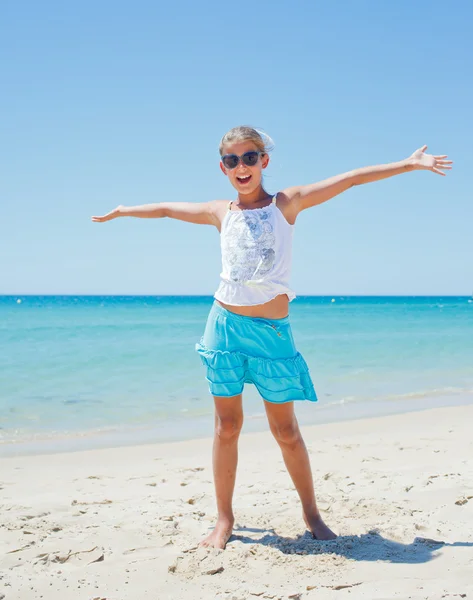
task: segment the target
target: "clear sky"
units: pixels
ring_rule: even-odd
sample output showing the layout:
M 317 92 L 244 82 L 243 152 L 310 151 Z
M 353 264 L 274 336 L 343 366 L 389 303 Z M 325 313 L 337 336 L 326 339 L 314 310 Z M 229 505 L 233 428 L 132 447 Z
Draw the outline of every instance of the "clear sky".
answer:
M 212 294 L 218 284 L 220 264 L 218 232 L 214 228 L 164 220 L 121 219 L 103 224 L 91 223 L 90 215 L 103 214 L 119 204 L 131 205 L 163 201 L 201 201 L 234 198 L 233 190 L 218 168 L 218 142 L 233 125 L 249 124 L 265 129 L 276 143 L 266 180 L 270 193 L 293 184 L 309 183 L 353 168 L 405 158 L 425 143 L 433 154 L 447 154 L 455 161 L 454 170 L 445 177 L 419 171 L 354 189 L 300 215 L 295 232 L 293 286 L 298 294 L 473 294 L 472 118 L 473 96 L 473 4 L 470 0 L 417 2 L 380 0 L 215 2 L 136 0 L 132 2 L 85 0 L 78 2 L 5 0 L 0 7 L 0 293 L 129 294 Z

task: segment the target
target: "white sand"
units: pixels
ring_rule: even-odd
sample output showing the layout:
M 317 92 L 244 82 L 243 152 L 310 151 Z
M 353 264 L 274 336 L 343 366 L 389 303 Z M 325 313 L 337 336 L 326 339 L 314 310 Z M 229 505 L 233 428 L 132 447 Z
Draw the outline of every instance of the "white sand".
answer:
M 303 433 L 310 451 L 319 505 L 328 524 L 341 535 L 335 542 L 317 542 L 304 529 L 298 499 L 283 465 L 278 448 L 269 433 L 243 435 L 240 444 L 240 463 L 235 496 L 236 530 L 225 552 L 196 549 L 196 544 L 210 529 L 215 518 L 211 463 L 211 440 L 51 455 L 0 459 L 0 598 L 20 600 L 43 598 L 48 600 L 229 599 L 281 598 L 354 599 L 410 599 L 473 598 L 473 405 L 367 420 L 303 428 Z

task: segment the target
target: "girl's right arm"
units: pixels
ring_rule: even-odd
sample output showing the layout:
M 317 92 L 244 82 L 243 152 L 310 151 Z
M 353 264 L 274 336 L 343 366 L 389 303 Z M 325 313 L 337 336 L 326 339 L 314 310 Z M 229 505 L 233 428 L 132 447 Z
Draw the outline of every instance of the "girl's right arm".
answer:
M 223 206 L 227 204 L 225 201 L 212 201 L 204 203 L 176 202 L 159 203 L 128 207 L 121 205 L 105 215 L 92 217 L 92 222 L 105 222 L 120 217 L 157 218 L 162 218 L 167 217 L 192 223 L 213 225 L 220 228 L 221 216 Z

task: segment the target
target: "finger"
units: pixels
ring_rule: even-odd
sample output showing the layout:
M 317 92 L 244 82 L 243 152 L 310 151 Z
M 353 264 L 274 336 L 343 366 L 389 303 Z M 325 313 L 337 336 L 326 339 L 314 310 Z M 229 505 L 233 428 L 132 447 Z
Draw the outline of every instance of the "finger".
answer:
M 453 164 L 453 161 L 449 161 L 441 160 L 436 162 L 438 162 L 438 164 L 446 165 L 449 164 Z
M 425 152 L 427 150 L 428 146 L 426 145 L 424 145 L 420 150 L 422 151 L 420 152 Z
M 440 175 L 445 176 L 446 174 L 441 171 L 440 170 L 435 168 L 434 166 L 432 169 L 432 171 Z
M 452 168 L 451 166 L 441 165 L 437 165 L 437 168 L 445 170 L 451 170 Z
M 437 159 L 443 159 L 447 158 L 448 155 L 435 155 L 434 158 Z

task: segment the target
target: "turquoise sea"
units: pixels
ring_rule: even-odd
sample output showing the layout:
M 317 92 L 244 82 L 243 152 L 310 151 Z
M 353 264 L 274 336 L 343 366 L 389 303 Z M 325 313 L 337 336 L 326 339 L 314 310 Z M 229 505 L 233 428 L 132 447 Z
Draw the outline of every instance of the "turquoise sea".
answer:
M 193 347 L 202 334 L 212 297 L 38 296 L 0 296 L 0 454 L 64 450 L 191 438 L 212 434 L 213 406 L 207 388 L 204 369 Z M 343 297 L 298 297 L 290 307 L 295 342 L 309 364 L 320 402 L 296 404 L 301 424 L 338 420 L 473 402 L 473 298 L 462 297 Z M 266 428 L 262 402 L 252 385 L 245 386 L 246 431 Z

